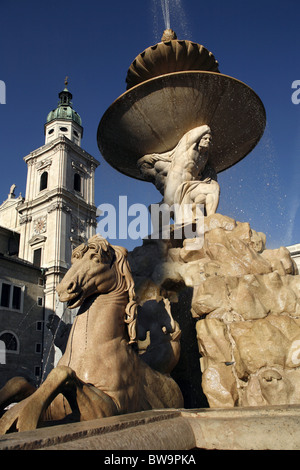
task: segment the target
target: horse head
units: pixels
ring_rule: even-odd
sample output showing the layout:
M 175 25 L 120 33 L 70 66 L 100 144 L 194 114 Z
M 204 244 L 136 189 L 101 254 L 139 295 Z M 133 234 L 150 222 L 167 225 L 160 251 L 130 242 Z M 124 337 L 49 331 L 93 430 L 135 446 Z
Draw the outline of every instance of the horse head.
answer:
M 106 294 L 117 291 L 122 293 L 126 292 L 128 300 L 125 310 L 125 317 L 124 321 L 127 323 L 130 342 L 132 343 L 136 342 L 136 316 L 137 306 L 135 298 L 134 282 L 130 270 L 127 259 L 127 250 L 122 247 L 110 245 L 108 241 L 99 235 L 95 235 L 85 243 L 79 246 L 73 251 L 71 261 L 71 267 L 62 280 L 56 289 L 61 302 L 67 302 L 67 307 L 73 309 L 81 306 L 88 297 L 99 294 Z
M 85 243 L 80 245 L 73 251 L 71 261 L 71 267 L 57 287 L 57 292 L 61 302 L 67 302 L 68 308 L 72 309 L 79 307 L 83 303 L 85 299 L 95 294 L 102 294 L 107 293 L 114 289 L 116 282 L 116 271 L 114 268 L 114 263 L 116 260 L 116 251 L 106 240 L 97 234 Z

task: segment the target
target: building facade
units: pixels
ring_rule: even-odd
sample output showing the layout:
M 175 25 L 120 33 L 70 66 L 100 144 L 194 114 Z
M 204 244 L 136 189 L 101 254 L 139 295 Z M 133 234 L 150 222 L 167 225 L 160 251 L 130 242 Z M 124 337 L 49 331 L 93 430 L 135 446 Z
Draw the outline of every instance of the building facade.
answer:
M 16 257 L 19 238 L 19 234 L 10 230 L 0 227 L 0 388 L 13 376 L 22 376 L 35 385 L 39 385 L 42 375 L 44 331 L 44 278 L 42 269 Z
M 0 207 L 0 226 L 6 227 L 19 235 L 18 262 L 22 260 L 25 265 L 31 265 L 32 269 L 42 270 L 44 281 L 43 321 L 45 326 L 50 315 L 56 315 L 66 323 L 71 323 L 74 315 L 57 299 L 56 288 L 70 266 L 71 254 L 74 248 L 87 240 L 96 233 L 96 207 L 94 201 L 94 191 L 95 171 L 99 164 L 95 158 L 81 148 L 83 129 L 80 115 L 72 108 L 72 95 L 67 88 L 67 81 L 64 89 L 59 94 L 59 105 L 48 114 L 44 128 L 45 144 L 24 157 L 27 167 L 27 176 L 25 197 L 15 195 L 15 186 L 12 185 L 7 199 Z M 49 329 L 43 327 L 43 375 L 47 374 L 59 358 L 60 353 L 56 349 L 56 358 L 54 354 L 53 337 Z

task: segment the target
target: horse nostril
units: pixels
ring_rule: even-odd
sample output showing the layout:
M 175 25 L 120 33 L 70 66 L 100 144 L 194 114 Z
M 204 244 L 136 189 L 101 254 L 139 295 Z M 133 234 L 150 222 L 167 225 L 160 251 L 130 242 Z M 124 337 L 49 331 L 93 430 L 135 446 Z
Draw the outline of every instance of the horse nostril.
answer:
M 76 290 L 77 284 L 75 281 L 74 281 L 70 282 L 70 283 L 67 288 L 68 293 L 72 293 Z

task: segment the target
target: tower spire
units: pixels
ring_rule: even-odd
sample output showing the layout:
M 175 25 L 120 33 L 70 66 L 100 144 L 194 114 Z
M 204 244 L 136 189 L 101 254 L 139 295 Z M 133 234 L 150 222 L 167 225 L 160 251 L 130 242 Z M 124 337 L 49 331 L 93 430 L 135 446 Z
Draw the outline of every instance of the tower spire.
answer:
M 48 113 L 47 120 L 45 126 L 45 143 L 48 143 L 61 135 L 63 135 L 75 143 L 80 146 L 81 140 L 83 133 L 82 122 L 80 116 L 73 108 L 72 97 L 72 93 L 68 90 L 67 86 L 69 82 L 69 78 L 67 75 L 64 80 L 64 89 L 58 94 L 59 98 L 59 101 L 56 108 Z

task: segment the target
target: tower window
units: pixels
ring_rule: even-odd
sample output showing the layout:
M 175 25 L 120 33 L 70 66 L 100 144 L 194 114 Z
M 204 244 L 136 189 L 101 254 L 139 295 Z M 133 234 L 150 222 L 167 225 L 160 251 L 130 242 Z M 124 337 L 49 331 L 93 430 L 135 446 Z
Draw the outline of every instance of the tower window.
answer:
M 73 132 L 76 137 L 79 137 L 79 135 L 77 131 L 75 129 Z
M 33 257 L 33 262 L 34 266 L 40 267 L 41 266 L 41 262 L 42 248 L 37 248 L 39 249 L 34 250 Z
M 60 127 L 60 131 L 65 132 L 67 132 L 69 130 L 65 127 Z
M 48 132 L 48 136 L 49 135 L 54 133 L 54 129 L 50 129 Z
M 48 184 L 48 171 L 47 173 L 46 171 L 42 173 L 40 180 L 40 191 L 41 191 L 47 188 Z
M 79 174 L 77 173 L 75 173 L 74 176 L 74 190 L 80 192 L 81 192 L 81 178 Z

